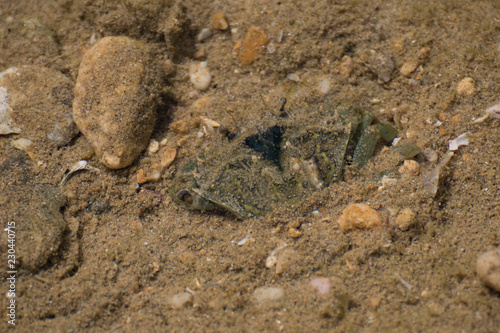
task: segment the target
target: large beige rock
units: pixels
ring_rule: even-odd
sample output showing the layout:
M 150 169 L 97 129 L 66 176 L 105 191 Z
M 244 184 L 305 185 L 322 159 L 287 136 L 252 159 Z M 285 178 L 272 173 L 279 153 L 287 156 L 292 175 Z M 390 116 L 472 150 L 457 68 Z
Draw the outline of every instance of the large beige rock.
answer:
M 101 162 L 109 168 L 118 169 L 130 165 L 146 147 L 154 127 L 157 89 L 157 74 L 155 70 L 149 48 L 141 42 L 125 37 L 105 37 L 85 53 L 80 66 L 78 76 L 74 91 L 73 114 L 75 123 L 94 149 Z

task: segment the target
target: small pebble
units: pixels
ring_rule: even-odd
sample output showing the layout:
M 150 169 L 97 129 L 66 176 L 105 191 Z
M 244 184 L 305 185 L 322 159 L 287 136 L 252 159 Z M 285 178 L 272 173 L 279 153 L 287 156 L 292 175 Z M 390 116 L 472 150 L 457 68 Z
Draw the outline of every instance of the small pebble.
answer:
M 347 232 L 354 229 L 369 229 L 381 225 L 381 219 L 377 211 L 365 204 L 349 204 L 344 210 L 342 214 L 337 221 L 341 230 L 344 232 Z
M 354 67 L 354 63 L 353 59 L 349 56 L 344 56 L 341 61 L 341 62 L 339 66 L 339 72 L 342 77 L 346 78 L 350 77 L 353 71 Z
M 438 156 L 436 151 L 431 148 L 428 147 L 423 150 L 423 153 L 426 159 L 430 162 L 435 162 L 438 160 Z
M 430 52 L 431 49 L 428 47 L 424 47 L 420 49 L 417 54 L 420 59 L 425 59 L 429 56 Z
M 207 39 L 213 35 L 213 33 L 210 29 L 206 28 L 205 28 L 200 31 L 200 32 L 197 39 L 198 39 L 199 42 L 201 42 Z
M 229 25 L 226 17 L 224 13 L 222 12 L 218 12 L 213 15 L 210 23 L 213 29 L 222 31 L 227 29 Z
M 212 77 L 210 72 L 207 66 L 207 62 L 196 62 L 190 64 L 189 69 L 189 74 L 190 80 L 193 85 L 196 89 L 201 91 L 209 88 L 211 81 Z
M 484 284 L 498 292 L 500 292 L 500 248 L 486 252 L 479 256 L 476 267 L 478 276 L 479 278 Z
M 191 293 L 186 292 L 182 292 L 168 297 L 167 301 L 173 308 L 178 309 L 182 308 L 191 304 L 192 304 L 192 299 L 193 297 Z
M 311 287 L 321 296 L 325 297 L 329 295 L 331 291 L 331 283 L 329 279 L 327 278 L 321 277 L 311 278 L 310 283 Z
M 249 65 L 255 61 L 263 53 L 264 47 L 269 43 L 269 39 L 265 31 L 260 28 L 253 26 L 251 26 L 245 37 L 239 56 L 239 59 L 242 65 Z
M 475 83 L 473 79 L 469 77 L 466 77 L 459 82 L 457 89 L 457 93 L 460 95 L 471 96 L 475 95 L 476 90 L 475 87 Z
M 145 174 L 143 169 L 139 169 L 136 176 L 137 183 L 140 184 L 146 183 L 148 180 L 148 179 Z
M 274 254 L 270 254 L 266 259 L 266 260 L 265 264 L 266 268 L 271 268 L 275 266 L 277 262 L 277 258 Z
M 298 74 L 294 73 L 291 73 L 287 75 L 287 78 L 292 81 L 297 82 L 301 81 L 300 80 L 300 78 Z
M 403 164 L 399 169 L 399 173 L 408 175 L 413 176 L 418 176 L 420 172 L 420 164 L 417 162 L 413 160 L 405 160 Z
M 407 230 L 414 224 L 415 220 L 415 214 L 411 209 L 407 208 L 404 208 L 400 213 L 396 219 L 395 223 L 400 230 L 405 231 Z
M 291 249 L 283 249 L 285 250 L 281 251 L 277 254 L 276 269 L 276 274 L 282 274 L 292 265 L 297 261 L 298 255 L 296 251 Z
M 395 68 L 395 64 L 390 56 L 381 54 L 374 54 L 371 60 L 371 68 L 373 72 L 377 75 L 379 84 L 384 84 L 388 82 L 392 79 L 392 74 Z
M 32 145 L 32 141 L 26 138 L 22 138 L 18 139 L 11 141 L 11 145 L 15 148 L 21 150 L 26 150 Z
M 284 296 L 284 292 L 283 288 L 275 287 L 259 287 L 253 292 L 253 296 L 256 301 L 260 303 L 262 302 L 271 301 L 271 302 L 281 300 Z
M 317 92 L 322 96 L 326 96 L 331 91 L 332 87 L 332 85 L 331 78 L 327 77 L 325 77 L 320 79 L 317 85 Z
M 148 152 L 152 154 L 153 154 L 159 151 L 160 145 L 158 141 L 153 139 L 154 140 L 151 140 L 148 148 Z
M 302 233 L 298 230 L 294 228 L 289 228 L 288 231 L 288 237 L 293 238 L 298 238 L 302 236 Z
M 416 60 L 412 61 L 411 61 L 404 63 L 400 70 L 401 74 L 406 77 L 408 77 L 417 69 L 418 65 L 418 61 L 414 61 Z

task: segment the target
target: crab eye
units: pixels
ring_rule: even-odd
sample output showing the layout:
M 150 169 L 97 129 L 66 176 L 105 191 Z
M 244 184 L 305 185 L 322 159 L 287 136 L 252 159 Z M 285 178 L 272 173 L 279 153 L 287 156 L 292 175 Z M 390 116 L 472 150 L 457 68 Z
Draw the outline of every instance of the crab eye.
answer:
M 177 199 L 187 204 L 192 204 L 193 202 L 193 196 L 188 190 L 184 189 L 180 190 L 179 190 L 176 195 Z

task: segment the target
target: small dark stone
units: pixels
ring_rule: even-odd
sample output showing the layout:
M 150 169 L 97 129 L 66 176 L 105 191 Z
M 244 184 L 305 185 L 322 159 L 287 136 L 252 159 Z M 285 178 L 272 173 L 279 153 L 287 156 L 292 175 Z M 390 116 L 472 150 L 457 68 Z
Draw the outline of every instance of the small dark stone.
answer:
M 104 200 L 96 199 L 92 201 L 87 205 L 87 210 L 91 212 L 96 215 L 99 215 L 110 209 L 110 205 L 108 201 Z

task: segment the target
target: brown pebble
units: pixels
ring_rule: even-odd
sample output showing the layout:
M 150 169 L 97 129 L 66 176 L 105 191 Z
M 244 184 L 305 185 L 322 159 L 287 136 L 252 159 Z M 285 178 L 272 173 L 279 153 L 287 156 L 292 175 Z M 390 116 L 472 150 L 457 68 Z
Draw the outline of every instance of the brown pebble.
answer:
M 347 78 L 352 74 L 354 67 L 354 63 L 353 59 L 349 56 L 344 56 L 339 66 L 339 72 L 342 77 Z
M 418 61 L 414 60 L 404 63 L 400 70 L 401 74 L 406 77 L 408 77 L 417 69 L 418 65 Z
M 478 276 L 479 278 L 484 284 L 500 293 L 500 248 L 484 253 L 478 258 L 476 267 Z
M 294 228 L 289 228 L 288 231 L 288 237 L 293 238 L 298 238 L 302 236 L 302 233 L 298 230 Z
M 369 229 L 381 225 L 381 220 L 379 214 L 372 208 L 365 204 L 349 204 L 344 210 L 342 214 L 337 221 L 341 230 L 345 232 L 355 229 Z
M 226 17 L 224 13 L 220 12 L 219 12 L 217 13 L 216 13 L 212 16 L 210 24 L 214 30 L 225 30 L 227 29 L 229 25 Z
M 473 79 L 469 77 L 466 77 L 460 81 L 457 88 L 457 92 L 459 95 L 472 96 L 474 95 L 476 91 L 475 87 L 475 83 Z
M 400 213 L 396 219 L 395 223 L 400 230 L 405 231 L 407 230 L 414 224 L 415 220 L 415 214 L 411 209 L 407 208 L 404 208 Z
M 141 184 L 146 183 L 148 179 L 147 178 L 144 173 L 144 171 L 143 169 L 139 169 L 136 176 L 137 180 L 138 183 Z
M 251 26 L 245 37 L 240 54 L 239 55 L 239 59 L 242 65 L 249 65 L 258 59 L 259 55 L 263 52 L 264 48 L 263 47 L 269 43 L 269 39 L 266 33 L 261 29 L 255 26 Z
M 429 56 L 430 52 L 430 47 L 424 47 L 420 49 L 417 54 L 420 59 L 425 59 Z

